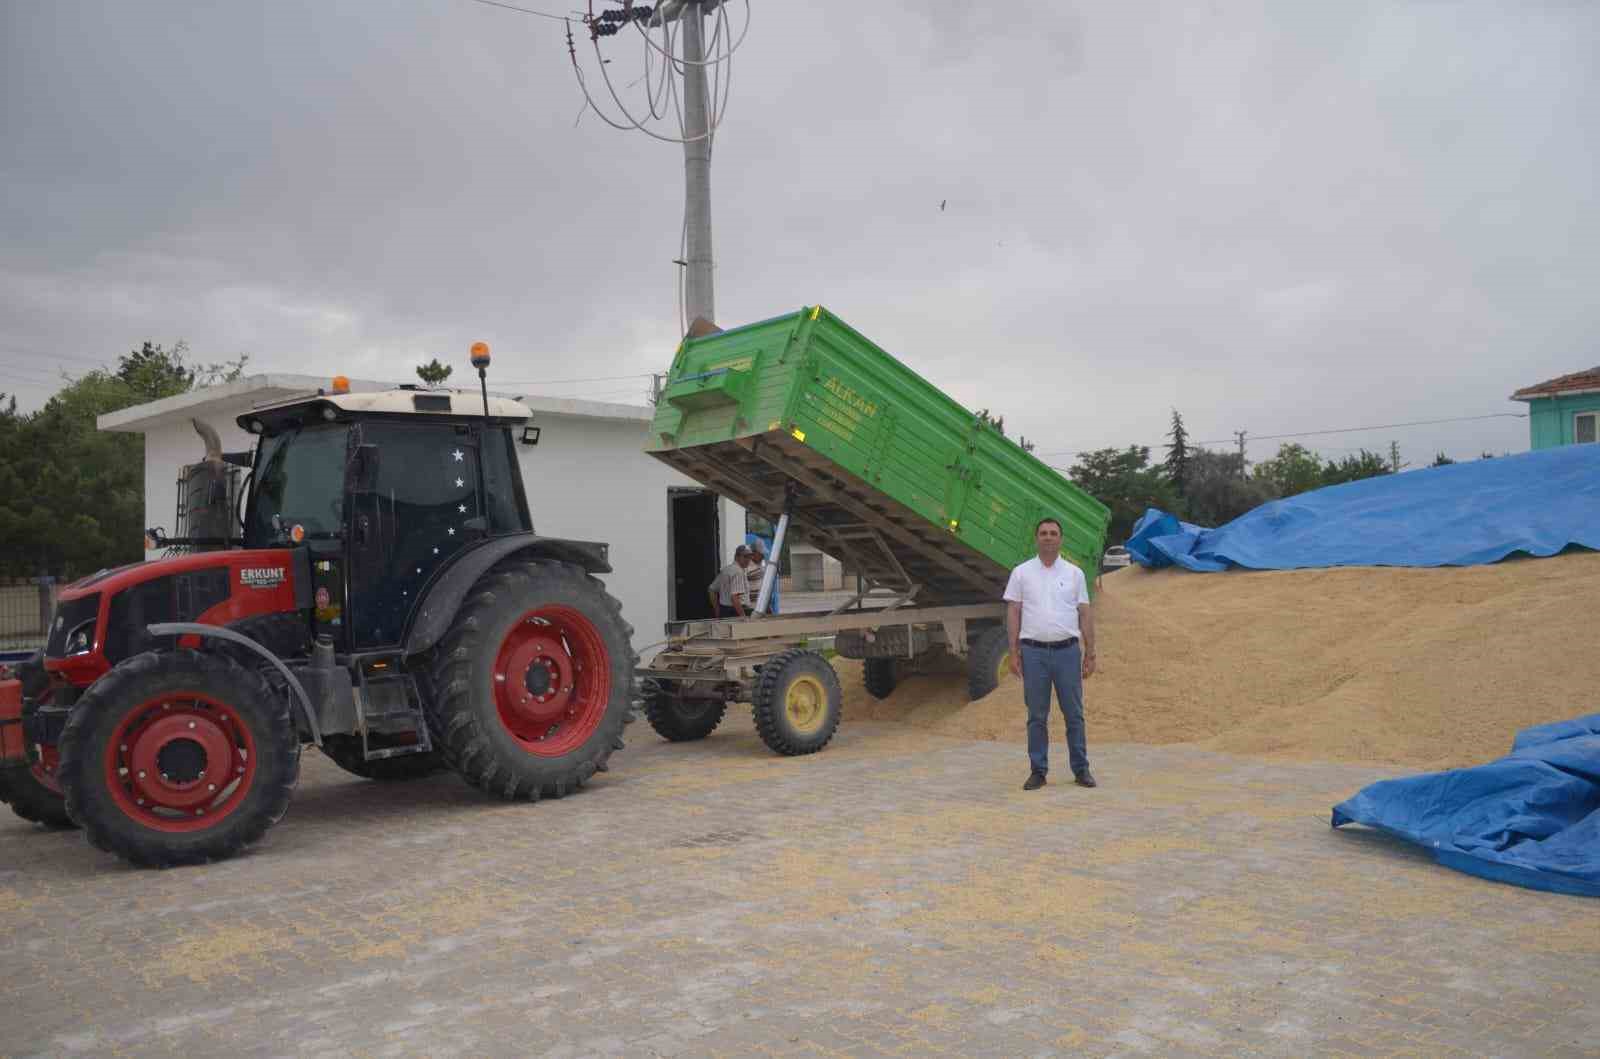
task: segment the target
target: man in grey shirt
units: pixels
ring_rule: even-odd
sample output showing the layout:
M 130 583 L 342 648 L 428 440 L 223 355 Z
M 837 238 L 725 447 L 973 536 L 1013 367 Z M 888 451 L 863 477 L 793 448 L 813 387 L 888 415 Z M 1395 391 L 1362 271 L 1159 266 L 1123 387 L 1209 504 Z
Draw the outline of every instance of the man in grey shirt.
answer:
M 714 617 L 735 616 L 742 618 L 747 616 L 748 579 L 746 569 L 750 562 L 751 556 L 749 548 L 741 544 L 735 550 L 734 561 L 726 565 L 708 587 L 708 597 L 711 603 Z

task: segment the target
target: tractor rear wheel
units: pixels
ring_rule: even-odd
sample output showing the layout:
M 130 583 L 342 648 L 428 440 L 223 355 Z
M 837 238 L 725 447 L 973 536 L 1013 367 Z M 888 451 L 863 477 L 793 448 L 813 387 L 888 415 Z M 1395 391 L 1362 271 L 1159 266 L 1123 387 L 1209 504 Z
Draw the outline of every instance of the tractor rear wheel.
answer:
M 986 629 L 973 640 L 969 648 L 968 671 L 969 699 L 975 701 L 984 697 L 996 690 L 1002 681 L 1010 675 L 1009 633 L 1004 626 L 993 626 Z
M 868 658 L 864 660 L 863 679 L 866 690 L 874 697 L 881 700 L 887 698 L 898 685 L 897 658 Z
M 365 758 L 361 737 L 357 735 L 324 735 L 321 748 L 323 754 L 345 771 L 359 777 L 379 781 L 405 781 L 423 778 L 449 768 L 437 750 L 369 760 Z
M 620 606 L 600 581 L 573 564 L 513 558 L 494 567 L 475 584 L 434 653 L 429 678 L 432 719 L 443 757 L 468 783 L 507 800 L 565 796 L 604 769 L 611 754 L 622 747 L 622 728 L 634 718 L 636 657 L 631 648 L 632 629 L 621 617 Z
M 258 839 L 285 814 L 299 771 L 300 747 L 287 698 L 274 694 L 261 677 L 223 656 L 209 652 L 178 650 L 142 653 L 119 664 L 96 681 L 75 704 L 62 734 L 60 775 L 67 810 L 94 845 L 141 866 L 162 867 L 205 862 L 230 857 Z
M 55 746 L 45 748 L 41 760 L 26 766 L 0 768 L 0 800 L 10 804 L 14 813 L 22 819 L 56 829 L 69 829 L 75 826 L 67 814 L 63 797 L 57 778 L 59 755 Z M 25 700 L 37 705 L 50 697 L 49 678 L 43 667 L 41 652 L 36 652 L 14 668 Z
M 753 697 L 753 713 L 759 734 L 768 747 L 779 754 L 794 756 L 818 752 L 825 747 L 835 733 L 841 717 L 842 691 L 836 671 L 822 655 L 814 651 L 794 649 L 778 655 L 761 667 Z
M 652 728 L 665 739 L 675 742 L 703 739 L 718 727 L 724 718 L 727 707 L 726 701 L 718 699 L 685 698 L 680 685 L 673 681 L 661 681 L 655 689 L 647 692 L 644 698 L 644 713 Z

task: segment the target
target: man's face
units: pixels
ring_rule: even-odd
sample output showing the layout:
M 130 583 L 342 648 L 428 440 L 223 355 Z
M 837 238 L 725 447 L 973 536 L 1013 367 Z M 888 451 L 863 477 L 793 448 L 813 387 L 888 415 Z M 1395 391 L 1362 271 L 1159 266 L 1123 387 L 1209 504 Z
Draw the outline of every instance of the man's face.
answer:
M 1036 529 L 1036 543 L 1039 553 L 1046 556 L 1053 556 L 1059 553 L 1061 545 L 1062 537 L 1060 528 L 1053 522 L 1045 522 Z

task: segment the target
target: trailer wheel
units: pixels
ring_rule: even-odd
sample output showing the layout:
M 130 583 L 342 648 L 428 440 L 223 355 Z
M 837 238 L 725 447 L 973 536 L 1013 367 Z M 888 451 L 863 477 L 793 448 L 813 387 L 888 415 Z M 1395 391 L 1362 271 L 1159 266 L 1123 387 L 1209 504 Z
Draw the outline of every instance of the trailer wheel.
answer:
M 646 692 L 644 699 L 644 713 L 652 728 L 665 739 L 674 742 L 699 740 L 705 738 L 719 726 L 726 713 L 727 702 L 717 699 L 689 699 L 684 697 L 680 686 L 675 681 L 659 681 L 654 689 Z
M 1010 673 L 1009 634 L 1005 626 L 992 626 L 981 633 L 970 645 L 968 663 L 969 699 L 975 701 L 993 692 Z
M 869 694 L 878 699 L 886 699 L 898 685 L 897 658 L 868 658 L 864 660 L 863 677 L 865 687 Z
M 359 735 L 325 735 L 320 749 L 323 754 L 345 771 L 361 778 L 384 782 L 420 779 L 449 768 L 437 750 L 369 760 L 365 758 L 362 741 Z
M 299 771 L 300 747 L 287 700 L 273 693 L 260 676 L 217 654 L 190 650 L 146 652 L 124 661 L 96 681 L 75 704 L 62 735 L 60 775 L 68 813 L 83 827 L 90 843 L 140 866 L 162 867 L 205 862 L 230 857 L 258 839 L 285 814 Z
M 836 672 L 826 659 L 814 651 L 795 649 L 778 655 L 761 667 L 753 699 L 753 712 L 759 734 L 768 747 L 779 754 L 793 756 L 814 753 L 824 748 L 834 735 L 840 720 L 842 691 Z
M 636 658 L 630 644 L 632 631 L 600 581 L 571 564 L 514 558 L 489 570 L 472 589 L 434 653 L 427 682 L 437 741 L 446 762 L 470 784 L 507 800 L 560 797 L 582 786 L 622 745 L 622 728 L 634 718 Z
M 41 760 L 25 766 L 0 767 L 0 802 L 9 803 L 17 817 L 55 829 L 69 829 L 76 826 L 67 815 L 64 801 L 57 779 L 59 756 L 57 747 L 45 747 Z M 14 668 L 25 700 L 24 716 L 29 702 L 36 704 L 48 699 L 50 692 L 49 678 L 42 665 L 42 653 L 37 651 Z

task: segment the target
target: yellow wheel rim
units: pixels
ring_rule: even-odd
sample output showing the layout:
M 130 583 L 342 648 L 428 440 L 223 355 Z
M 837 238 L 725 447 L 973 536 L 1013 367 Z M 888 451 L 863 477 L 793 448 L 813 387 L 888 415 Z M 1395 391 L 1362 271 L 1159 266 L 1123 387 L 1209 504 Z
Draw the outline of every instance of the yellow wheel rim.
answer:
M 784 711 L 789 724 L 799 733 L 810 734 L 821 728 L 826 715 L 828 699 L 827 690 L 818 678 L 808 675 L 800 675 L 791 682 L 784 696 Z
M 1010 672 L 1009 664 L 1010 656 L 1008 650 L 1000 656 L 995 673 L 995 680 L 997 684 L 1003 682 Z

